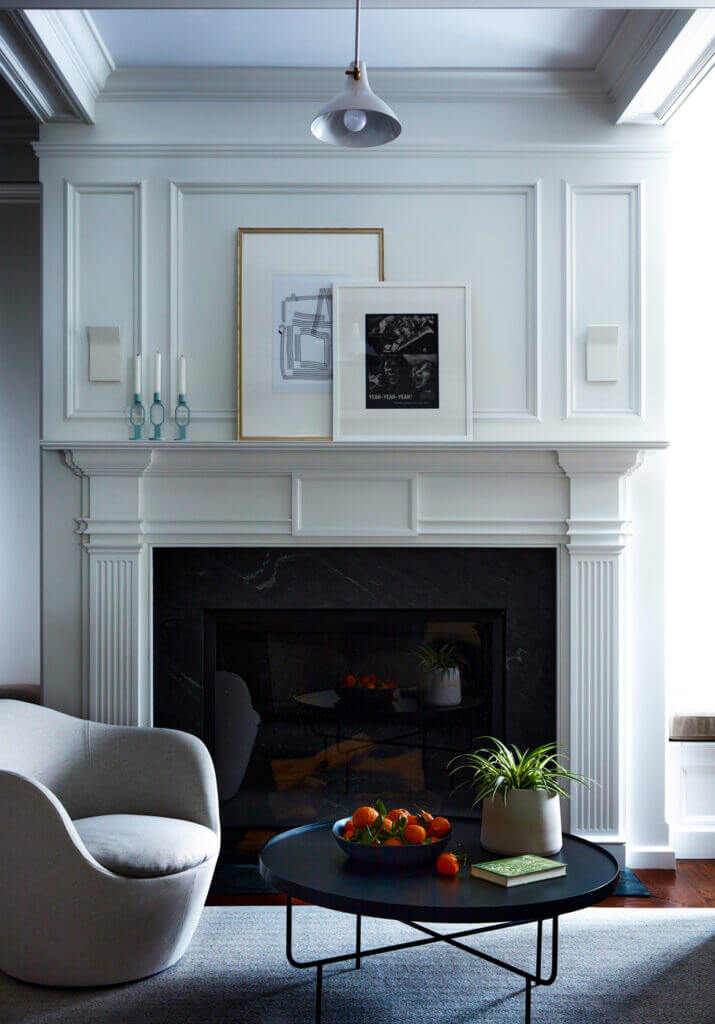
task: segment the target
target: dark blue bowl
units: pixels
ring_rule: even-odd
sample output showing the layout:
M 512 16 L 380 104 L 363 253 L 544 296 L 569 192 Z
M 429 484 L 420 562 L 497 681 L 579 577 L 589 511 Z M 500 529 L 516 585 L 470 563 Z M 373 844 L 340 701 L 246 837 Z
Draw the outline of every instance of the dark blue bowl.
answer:
M 333 836 L 341 849 L 352 860 L 374 867 L 385 868 L 413 867 L 434 864 L 451 839 L 452 833 L 430 844 L 414 846 L 368 846 L 343 840 L 342 831 L 350 818 L 346 817 L 335 822 L 332 829 Z

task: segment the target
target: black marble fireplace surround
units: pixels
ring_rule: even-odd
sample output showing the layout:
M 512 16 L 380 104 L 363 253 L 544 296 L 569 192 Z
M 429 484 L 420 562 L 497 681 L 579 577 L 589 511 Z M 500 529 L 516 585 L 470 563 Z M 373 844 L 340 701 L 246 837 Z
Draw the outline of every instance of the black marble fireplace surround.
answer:
M 240 859 L 241 835 L 252 833 L 260 841 L 266 832 L 336 815 L 381 792 L 445 812 L 469 809 L 468 793 L 452 787 L 445 762 L 480 734 L 491 733 L 524 746 L 556 738 L 556 558 L 554 549 L 443 547 L 154 548 L 154 724 L 181 729 L 203 737 L 219 762 L 226 757 L 226 728 L 238 711 L 250 718 L 250 741 L 237 739 L 236 754 L 247 762 L 223 786 L 222 823 L 236 841 L 231 859 Z M 380 711 L 355 712 L 340 705 L 324 710 L 296 701 L 296 696 L 323 691 L 328 704 L 345 671 L 393 676 L 408 701 L 419 676 L 414 667 L 414 649 L 426 639 L 456 636 L 466 660 L 463 676 L 463 706 L 447 713 L 418 706 L 413 713 L 383 720 Z M 257 842 L 245 842 L 248 861 Z

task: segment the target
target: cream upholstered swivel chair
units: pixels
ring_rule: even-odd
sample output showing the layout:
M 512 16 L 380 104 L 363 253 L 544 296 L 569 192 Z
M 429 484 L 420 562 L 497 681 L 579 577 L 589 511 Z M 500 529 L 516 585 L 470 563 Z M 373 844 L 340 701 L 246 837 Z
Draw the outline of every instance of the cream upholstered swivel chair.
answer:
M 0 970 L 21 980 L 48 985 L 75 986 L 102 985 L 135 980 L 169 967 L 183 955 L 198 923 L 216 863 L 219 846 L 218 801 L 213 763 L 204 745 L 193 736 L 172 730 L 110 726 L 80 720 L 46 708 L 12 700 L 0 700 Z

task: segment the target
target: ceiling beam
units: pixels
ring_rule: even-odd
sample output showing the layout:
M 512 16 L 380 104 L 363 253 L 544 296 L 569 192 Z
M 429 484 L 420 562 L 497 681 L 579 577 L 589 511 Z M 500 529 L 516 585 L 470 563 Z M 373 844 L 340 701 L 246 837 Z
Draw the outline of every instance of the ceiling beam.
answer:
M 598 65 L 596 70 L 614 106 L 614 119 L 617 123 L 664 124 L 683 101 L 715 64 L 715 11 L 688 11 L 632 12 L 626 16 Z
M 112 59 L 87 12 L 82 10 L 1 10 L 0 15 L 0 71 L 33 116 L 41 122 L 64 121 L 94 122 L 95 102 L 114 66 Z

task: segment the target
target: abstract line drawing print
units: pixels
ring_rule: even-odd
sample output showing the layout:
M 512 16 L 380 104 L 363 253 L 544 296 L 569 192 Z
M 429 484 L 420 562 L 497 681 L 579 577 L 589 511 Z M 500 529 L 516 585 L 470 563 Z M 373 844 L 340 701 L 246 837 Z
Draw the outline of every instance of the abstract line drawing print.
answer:
M 332 277 L 320 275 L 275 275 L 273 279 L 274 325 L 274 391 L 299 392 L 331 391 L 332 387 L 333 365 L 332 327 L 333 321 Z

